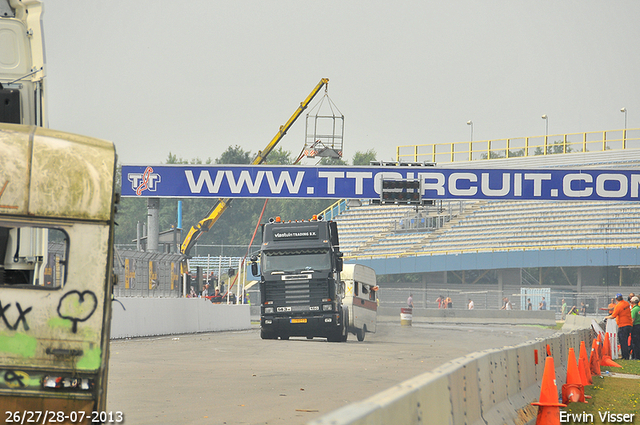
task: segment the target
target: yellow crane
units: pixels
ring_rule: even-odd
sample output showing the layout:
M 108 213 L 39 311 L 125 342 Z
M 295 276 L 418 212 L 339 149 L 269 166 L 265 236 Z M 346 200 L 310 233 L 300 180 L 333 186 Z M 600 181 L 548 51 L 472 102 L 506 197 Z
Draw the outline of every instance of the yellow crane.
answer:
M 230 204 L 232 200 L 231 198 L 220 198 L 216 204 L 211 208 L 206 217 L 201 220 L 189 230 L 181 246 L 181 253 L 188 256 L 191 249 L 201 235 L 205 232 L 209 231 L 211 228 L 220 217 Z M 263 164 L 269 154 L 275 147 L 317 94 L 330 81 L 326 78 L 323 78 L 300 105 L 294 113 L 284 125 L 280 126 L 279 130 L 263 151 L 259 151 L 251 164 L 256 165 Z M 188 273 L 185 260 L 182 264 L 182 273 Z

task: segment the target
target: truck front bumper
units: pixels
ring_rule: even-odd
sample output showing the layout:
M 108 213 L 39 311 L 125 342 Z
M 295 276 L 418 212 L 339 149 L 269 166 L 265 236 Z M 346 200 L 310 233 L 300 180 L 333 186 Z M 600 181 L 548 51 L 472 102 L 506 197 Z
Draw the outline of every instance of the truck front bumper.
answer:
M 264 331 L 279 336 L 330 337 L 341 324 L 342 319 L 339 314 L 333 313 L 326 313 L 328 314 L 309 316 L 295 316 L 289 317 L 266 315 L 261 318 L 261 326 Z

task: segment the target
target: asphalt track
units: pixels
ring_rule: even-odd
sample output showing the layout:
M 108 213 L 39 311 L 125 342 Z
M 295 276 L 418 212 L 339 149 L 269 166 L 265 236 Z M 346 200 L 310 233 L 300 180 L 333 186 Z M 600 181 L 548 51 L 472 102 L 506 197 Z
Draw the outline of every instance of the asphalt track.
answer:
M 320 339 L 260 340 L 258 327 L 246 331 L 224 332 L 112 341 L 108 393 L 108 411 L 123 411 L 126 425 L 144 424 L 301 424 L 348 404 L 366 398 L 407 379 L 433 369 L 453 359 L 473 352 L 517 344 L 554 333 L 551 329 L 529 326 L 474 325 L 470 326 L 414 324 L 410 327 L 402 327 L 398 322 L 378 323 L 378 333 L 367 334 L 364 342 L 358 342 L 352 334 L 346 343 L 330 343 Z

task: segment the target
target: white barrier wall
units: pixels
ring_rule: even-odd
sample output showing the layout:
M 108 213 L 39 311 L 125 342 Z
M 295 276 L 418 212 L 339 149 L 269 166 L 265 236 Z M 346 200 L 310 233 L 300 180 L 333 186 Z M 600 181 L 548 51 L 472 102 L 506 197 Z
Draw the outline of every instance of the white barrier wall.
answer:
M 529 404 L 539 399 L 548 344 L 554 361 L 557 386 L 559 390 L 565 382 L 568 350 L 571 346 L 579 354 L 580 342 L 584 341 L 589 353 L 591 346 L 591 334 L 588 326 L 568 333 L 557 333 L 547 339 L 539 339 L 514 346 L 474 353 L 454 360 L 438 368 L 397 385 L 365 400 L 344 407 L 310 422 L 309 425 L 375 425 L 390 424 L 399 425 L 428 424 L 439 425 L 448 424 L 459 425 L 514 424 L 534 423 L 538 408 Z
M 465 324 L 474 323 L 514 324 L 519 323 L 533 324 L 545 326 L 553 326 L 556 324 L 554 311 L 498 310 L 483 310 L 479 309 L 475 310 L 457 309 L 433 309 L 413 308 L 413 321 L 456 323 L 461 323 Z M 392 317 L 399 318 L 400 314 L 400 307 L 380 307 L 378 310 L 378 317 Z
M 111 339 L 122 338 L 220 331 L 251 329 L 249 305 L 239 305 L 213 304 L 206 300 L 195 298 L 118 298 L 112 305 Z

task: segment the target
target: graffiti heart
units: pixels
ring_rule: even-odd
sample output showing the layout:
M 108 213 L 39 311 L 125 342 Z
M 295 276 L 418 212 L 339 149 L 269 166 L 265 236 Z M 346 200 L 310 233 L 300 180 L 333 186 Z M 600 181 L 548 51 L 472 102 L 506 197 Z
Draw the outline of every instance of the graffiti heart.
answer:
M 89 319 L 93 314 L 97 307 L 97 296 L 91 291 L 85 291 L 81 292 L 76 290 L 72 290 L 65 294 L 60 300 L 57 310 L 58 314 L 61 318 L 71 320 L 72 322 L 72 332 L 77 333 L 77 326 L 78 322 L 83 322 Z

